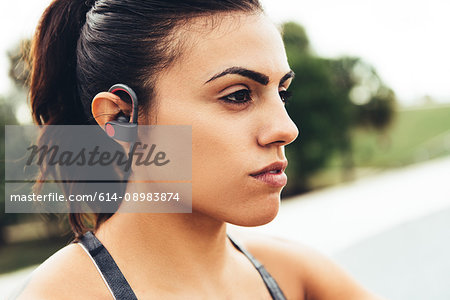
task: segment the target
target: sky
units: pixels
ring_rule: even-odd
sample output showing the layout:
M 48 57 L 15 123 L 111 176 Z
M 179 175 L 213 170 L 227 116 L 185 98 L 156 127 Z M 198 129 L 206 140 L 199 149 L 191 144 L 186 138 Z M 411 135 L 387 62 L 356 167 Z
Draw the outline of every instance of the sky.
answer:
M 394 90 L 400 103 L 405 106 L 417 104 L 426 95 L 438 102 L 450 102 L 450 19 L 447 15 L 450 11 L 450 0 L 429 0 L 425 1 L 413 0 L 308 0 L 261 0 L 268 14 L 275 22 L 296 21 L 304 26 L 310 39 L 312 47 L 317 54 L 324 57 L 338 57 L 344 55 L 357 56 L 374 66 L 383 81 Z M 5 52 L 12 47 L 22 38 L 31 36 L 45 7 L 52 1 L 49 0 L 17 0 L 13 1 L 0 1 L 0 32 L 1 36 L 0 53 L 0 94 L 5 95 L 11 88 L 11 83 L 8 77 L 8 60 Z

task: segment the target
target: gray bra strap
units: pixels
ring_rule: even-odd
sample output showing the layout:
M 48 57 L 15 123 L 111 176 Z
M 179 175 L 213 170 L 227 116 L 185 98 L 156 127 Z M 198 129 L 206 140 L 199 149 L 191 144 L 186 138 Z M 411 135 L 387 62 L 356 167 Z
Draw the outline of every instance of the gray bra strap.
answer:
M 271 295 L 273 299 L 278 300 L 286 300 L 285 296 L 275 280 L 268 272 L 260 262 L 254 257 L 244 248 L 240 245 L 228 235 L 228 237 L 235 247 L 245 255 L 253 264 L 260 274 Z

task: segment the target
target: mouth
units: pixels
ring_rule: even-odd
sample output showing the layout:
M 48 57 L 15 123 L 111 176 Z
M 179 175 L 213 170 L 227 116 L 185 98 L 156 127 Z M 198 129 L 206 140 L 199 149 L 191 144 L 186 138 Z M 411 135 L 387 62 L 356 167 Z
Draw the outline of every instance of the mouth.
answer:
M 281 161 L 275 162 L 249 175 L 253 176 L 257 176 L 261 175 L 265 173 L 275 174 L 284 173 L 285 170 L 288 164 L 287 160 L 283 160 L 285 161 Z
M 274 187 L 284 187 L 287 183 L 287 177 L 284 171 L 287 166 L 287 161 L 277 162 L 273 163 L 262 169 L 249 175 L 259 181 Z

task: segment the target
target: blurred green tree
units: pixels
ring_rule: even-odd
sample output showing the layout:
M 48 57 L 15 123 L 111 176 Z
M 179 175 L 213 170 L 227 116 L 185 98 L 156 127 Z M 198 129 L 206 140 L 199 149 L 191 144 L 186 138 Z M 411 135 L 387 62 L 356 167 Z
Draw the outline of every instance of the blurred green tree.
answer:
M 329 64 L 331 68 L 333 76 L 333 83 L 347 99 L 353 105 L 352 114 L 352 126 L 364 127 L 382 131 L 386 129 L 391 123 L 394 117 L 396 106 L 396 98 L 394 92 L 383 83 L 373 66 L 370 65 L 359 58 L 351 57 L 340 57 L 342 58 L 329 60 Z
M 395 95 L 389 88 L 384 85 L 373 67 L 358 58 L 350 57 L 343 57 L 335 59 L 321 58 L 314 54 L 309 45 L 309 40 L 303 27 L 295 22 L 288 22 L 282 25 L 283 38 L 290 66 L 297 76 L 289 88 L 293 95 L 291 102 L 287 104 L 287 111 L 300 130 L 299 138 L 286 148 L 290 166 L 287 170 L 290 184 L 283 190 L 283 196 L 298 194 L 309 190 L 309 179 L 318 171 L 325 167 L 328 160 L 336 153 L 340 153 L 344 176 L 350 179 L 353 167 L 351 129 L 362 126 L 383 130 L 388 127 L 393 117 L 395 100 Z
M 0 247 L 5 243 L 5 226 L 6 226 L 15 222 L 18 220 L 19 216 L 18 214 L 5 214 L 5 152 L 5 125 L 17 124 L 14 112 L 14 108 L 11 104 L 7 102 L 5 98 L 0 97 L 0 123 L 1 127 L 0 154 L 1 159 L 0 162 L 0 178 L 1 182 L 0 189 Z
M 339 151 L 342 163 L 342 172 L 344 180 L 348 180 L 353 179 L 353 166 L 352 129 L 357 128 L 372 129 L 381 132 L 385 131 L 392 122 L 394 117 L 396 100 L 394 92 L 383 83 L 373 66 L 356 57 L 343 57 L 336 59 L 329 59 L 328 63 L 330 67 L 335 94 L 338 100 L 347 106 L 346 124 L 347 130 L 341 132 L 339 147 Z
M 31 39 L 23 39 L 16 45 L 9 50 L 7 54 L 10 62 L 9 75 L 15 85 L 19 88 L 28 89 L 28 81 L 30 73 L 29 62 L 29 56 L 31 45 Z

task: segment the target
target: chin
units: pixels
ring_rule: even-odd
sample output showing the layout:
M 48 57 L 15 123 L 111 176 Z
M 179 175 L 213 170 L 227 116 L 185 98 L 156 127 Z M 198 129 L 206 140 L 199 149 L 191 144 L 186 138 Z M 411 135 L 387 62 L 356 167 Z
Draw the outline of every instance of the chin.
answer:
M 230 220 L 227 220 L 228 223 L 239 226 L 251 227 L 264 225 L 274 220 L 278 213 L 279 209 L 279 200 L 275 203 L 271 203 L 270 205 L 260 205 L 257 207 L 252 208 L 254 209 L 245 210 L 244 213 L 238 213 L 233 216 Z

